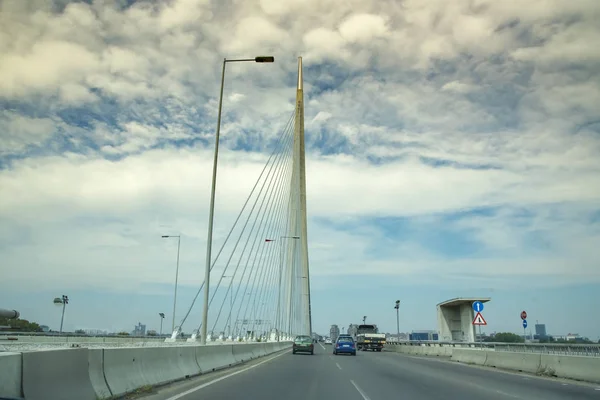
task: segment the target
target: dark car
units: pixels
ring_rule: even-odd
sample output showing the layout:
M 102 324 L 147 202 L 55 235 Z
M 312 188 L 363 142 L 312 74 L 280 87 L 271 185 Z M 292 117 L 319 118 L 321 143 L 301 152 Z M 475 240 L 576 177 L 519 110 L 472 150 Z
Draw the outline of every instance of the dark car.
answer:
M 333 354 L 335 355 L 347 353 L 345 354 L 352 354 L 350 355 L 356 356 L 356 345 L 352 337 L 340 336 L 334 345 Z
M 314 346 L 312 337 L 308 336 L 301 335 L 295 337 L 293 345 L 293 354 L 296 354 L 298 352 L 304 352 L 314 354 Z

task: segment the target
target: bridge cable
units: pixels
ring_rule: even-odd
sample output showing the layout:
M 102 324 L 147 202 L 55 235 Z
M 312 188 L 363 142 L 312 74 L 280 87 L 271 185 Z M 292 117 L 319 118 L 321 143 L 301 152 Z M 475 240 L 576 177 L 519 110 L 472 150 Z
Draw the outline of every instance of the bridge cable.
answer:
M 217 254 L 214 260 L 211 264 L 210 271 L 214 268 L 218 259 L 226 245 L 239 220 L 256 189 L 271 160 L 278 152 L 287 141 L 287 137 L 289 123 L 294 120 L 295 109 L 285 127 L 280 134 L 271 153 L 256 182 L 237 217 L 225 240 Z M 199 295 L 204 287 L 205 283 L 204 280 L 196 293 L 188 310 L 179 325 L 181 328 L 189 316 L 196 302 Z
M 261 213 L 265 201 L 267 197 L 267 194 L 263 198 L 258 212 L 256 215 L 255 220 L 252 227 L 249 235 L 243 250 L 242 255 L 241 255 L 235 270 L 234 272 L 234 276 L 236 276 L 244 254 L 252 234 L 255 225 L 257 220 Z M 277 170 L 281 170 L 280 166 L 285 158 L 282 156 L 278 158 L 278 160 L 272 166 L 273 168 L 273 166 L 277 165 Z M 214 324 L 213 329 L 215 328 L 217 324 L 221 314 L 223 307 L 225 303 L 225 300 L 224 300 L 219 311 L 217 318 Z M 270 179 L 269 186 L 267 189 L 267 193 L 271 192 L 270 191 L 270 188 L 273 180 L 276 175 L 277 174 L 273 174 Z M 227 295 L 231 289 L 233 285 L 233 280 L 232 280 L 227 291 Z M 234 303 L 237 302 L 239 289 L 236 293 L 235 299 Z M 263 181 L 263 186 L 261 189 L 261 193 L 264 188 L 264 184 L 265 185 L 267 181 L 266 179 L 264 183 Z M 255 207 L 259 199 L 258 196 L 253 207 Z M 250 215 L 247 221 L 246 220 L 245 226 L 247 225 L 250 219 Z M 248 256 L 249 257 L 250 257 L 252 253 L 252 248 Z M 226 270 L 223 272 L 225 273 L 227 269 L 229 266 L 229 261 L 227 267 L 226 265 Z M 272 168 L 269 171 L 269 176 L 272 169 Z M 228 321 L 226 322 L 229 322 L 230 317 L 228 317 Z M 238 241 L 241 240 L 241 235 Z M 242 281 L 243 279 L 243 275 L 242 275 Z M 264 219 L 264 214 L 263 217 Z
M 264 189 L 273 168 L 281 162 L 285 153 L 282 153 L 277 155 L 274 161 L 270 165 L 270 167 L 261 186 L 260 190 L 255 200 L 253 205 L 236 242 L 233 250 L 231 253 L 224 270 L 218 283 L 217 288 L 214 293 L 209 303 L 209 307 L 214 299 L 224 275 L 227 271 L 232 260 L 236 250 L 240 243 L 247 226 L 254 212 L 256 206 Z M 234 273 L 233 278 L 237 275 L 237 272 L 248 244 L 248 240 L 247 240 L 237 264 Z M 285 146 L 282 148 L 286 151 L 289 146 L 290 137 L 287 137 L 285 141 Z M 254 224 L 247 239 L 249 239 L 255 224 Z M 285 134 L 288 135 L 289 133 L 289 129 L 286 129 Z M 237 302 L 237 291 L 236 293 L 235 300 L 232 301 Z M 224 303 L 226 299 L 224 299 L 223 304 Z M 234 279 L 232 279 L 232 283 Z M 259 211 L 260 214 L 260 208 Z
M 242 282 L 246 274 L 247 269 L 250 264 L 250 260 L 252 252 L 257 243 L 259 238 L 258 233 L 264 223 L 264 219 L 267 214 L 263 214 L 260 220 L 259 228 L 253 242 L 252 247 L 249 254 L 244 267 L 242 275 Z M 236 323 L 240 316 L 245 297 L 247 295 L 250 279 L 253 274 L 253 270 L 255 265 L 256 257 L 252 265 L 251 270 L 246 279 L 246 281 L 240 304 L 236 316 Z M 258 221 L 258 215 L 257 218 L 254 222 L 251 232 L 254 232 L 254 227 Z M 242 283 L 241 281 L 238 286 L 238 290 L 236 293 L 236 298 L 239 291 L 239 289 Z M 264 205 L 265 198 L 261 204 L 261 212 Z M 246 316 L 248 307 L 246 307 L 246 311 L 244 313 L 244 317 Z M 272 181 L 269 184 L 271 187 Z M 249 305 L 249 302 L 245 303 Z M 252 293 L 249 294 L 252 295 Z

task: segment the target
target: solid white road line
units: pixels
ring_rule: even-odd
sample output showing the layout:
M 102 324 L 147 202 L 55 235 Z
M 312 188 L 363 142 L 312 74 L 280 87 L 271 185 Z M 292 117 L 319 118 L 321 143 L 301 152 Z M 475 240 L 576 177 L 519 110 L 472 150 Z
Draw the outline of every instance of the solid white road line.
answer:
M 203 384 L 171 397 L 165 400 L 177 400 L 182 398 L 190 394 L 216 383 L 259 366 L 283 355 L 289 353 L 289 351 L 285 351 L 287 352 L 282 353 L 263 361 L 259 363 L 243 369 L 224 376 Z
M 370 400 L 370 399 L 360 388 L 353 380 L 350 380 L 350 381 L 355 388 L 363 398 L 365 400 Z

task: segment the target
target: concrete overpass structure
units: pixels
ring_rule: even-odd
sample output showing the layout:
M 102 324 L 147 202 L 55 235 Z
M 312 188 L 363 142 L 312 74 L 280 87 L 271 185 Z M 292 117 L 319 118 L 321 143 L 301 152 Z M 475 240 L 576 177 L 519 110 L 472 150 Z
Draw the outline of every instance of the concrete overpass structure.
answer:
M 472 305 L 474 301 L 479 301 L 483 303 L 489 302 L 492 298 L 480 297 L 467 297 L 465 298 L 454 298 L 437 304 L 437 315 L 439 338 L 440 341 L 449 341 L 476 342 L 476 337 L 475 326 L 472 325 L 475 315 Z

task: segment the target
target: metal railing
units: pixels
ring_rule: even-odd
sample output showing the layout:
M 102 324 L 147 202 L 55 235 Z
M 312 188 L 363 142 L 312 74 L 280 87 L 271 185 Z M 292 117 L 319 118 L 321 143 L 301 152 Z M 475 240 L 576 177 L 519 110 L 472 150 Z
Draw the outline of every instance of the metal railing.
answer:
M 444 347 L 483 349 L 490 351 L 499 351 L 529 353 L 560 355 L 582 356 L 593 357 L 600 357 L 600 344 L 578 344 L 556 343 L 507 343 L 485 342 L 452 342 L 430 341 L 390 341 L 388 338 L 388 344 L 407 346 Z

